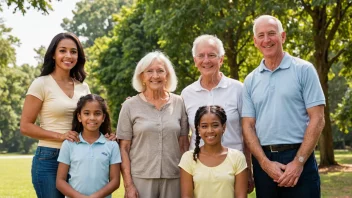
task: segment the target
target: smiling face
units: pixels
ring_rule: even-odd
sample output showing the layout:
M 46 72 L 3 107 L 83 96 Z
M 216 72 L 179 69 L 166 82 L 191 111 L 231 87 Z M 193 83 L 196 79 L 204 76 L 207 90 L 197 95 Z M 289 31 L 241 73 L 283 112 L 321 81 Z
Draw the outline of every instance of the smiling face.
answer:
M 202 76 L 211 76 L 220 72 L 220 68 L 223 62 L 223 55 L 221 58 L 219 55 L 219 50 L 217 46 L 215 41 L 210 39 L 211 40 L 206 40 L 199 43 L 196 47 L 196 53 L 194 59 L 195 64 Z
M 144 84 L 145 84 L 147 90 L 148 89 L 153 91 L 156 90 L 164 90 L 166 85 L 167 79 L 167 72 L 163 62 L 159 60 L 154 60 L 151 65 L 144 70 L 141 74 L 141 79 Z
M 263 55 L 265 59 L 275 59 L 276 57 L 280 57 L 283 53 L 283 48 L 282 46 L 285 41 L 286 37 L 286 33 L 284 32 L 280 33 L 278 29 L 278 24 L 274 19 L 270 18 L 263 18 L 256 21 L 256 28 L 254 38 L 253 36 L 255 46 L 258 48 Z
M 221 121 L 217 115 L 213 113 L 206 113 L 201 117 L 199 126 L 198 127 L 199 134 L 203 140 L 206 145 L 214 145 L 221 144 L 221 139 L 223 134 L 225 130 L 226 124 L 222 125 Z
M 104 121 L 105 117 L 105 114 L 104 114 L 101 106 L 98 101 L 92 100 L 94 101 L 89 101 L 82 107 L 81 112 L 77 114 L 79 122 L 81 122 L 82 123 L 84 132 L 95 133 L 99 133 L 99 128 Z
M 76 43 L 73 40 L 69 39 L 62 39 L 58 44 L 54 54 L 53 58 L 55 61 L 55 69 L 58 70 L 69 71 L 77 64 L 78 56 L 78 52 Z

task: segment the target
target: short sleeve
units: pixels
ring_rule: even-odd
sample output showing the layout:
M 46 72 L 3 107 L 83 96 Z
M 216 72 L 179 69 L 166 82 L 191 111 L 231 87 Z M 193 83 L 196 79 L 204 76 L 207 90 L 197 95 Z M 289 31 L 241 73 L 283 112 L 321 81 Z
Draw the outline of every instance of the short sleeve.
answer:
M 70 155 L 71 154 L 70 147 L 68 140 L 65 140 L 62 145 L 60 151 L 58 159 L 58 163 L 59 162 L 69 165 L 71 164 Z
M 182 101 L 181 103 L 182 107 L 181 124 L 180 122 L 181 126 L 181 136 L 185 136 L 189 134 L 189 128 L 188 117 L 186 113 L 185 105 L 183 99 L 180 97 Z
M 242 93 L 242 111 L 241 116 L 244 117 L 250 117 L 254 118 L 256 116 L 255 112 L 255 108 L 251 97 L 251 88 L 250 84 L 251 78 L 250 76 L 247 76 L 244 82 Z
M 129 108 L 130 106 L 128 102 L 131 102 L 129 101 L 125 101 L 122 106 L 119 116 L 117 127 L 117 132 L 116 134 L 118 139 L 131 140 L 133 135 L 133 124 L 131 119 L 130 108 Z M 133 99 L 128 99 L 131 100 Z
M 42 101 L 44 101 L 45 96 L 44 87 L 44 83 L 42 78 L 36 78 L 31 84 L 26 94 L 26 95 L 30 95 L 34 96 Z
M 325 106 L 325 98 L 319 79 L 317 72 L 313 65 L 309 65 L 303 74 L 303 96 L 305 103 L 306 109 L 316 106 L 324 104 Z
M 233 153 L 232 153 L 230 157 L 231 157 L 231 161 L 233 162 L 233 167 L 235 175 L 239 174 L 240 173 L 245 169 L 247 168 L 247 163 L 245 157 L 243 153 L 237 150 L 232 150 Z
M 184 153 L 181 158 L 180 162 L 178 166 L 191 175 L 195 174 L 194 173 L 194 166 L 196 162 L 193 159 L 193 151 L 188 151 Z
M 85 82 L 83 82 L 83 84 L 86 90 L 87 94 L 91 94 L 90 88 L 89 87 L 87 83 Z
M 110 165 L 113 164 L 121 163 L 121 159 L 120 150 L 117 142 L 115 141 L 111 141 L 112 146 L 111 155 L 110 161 Z

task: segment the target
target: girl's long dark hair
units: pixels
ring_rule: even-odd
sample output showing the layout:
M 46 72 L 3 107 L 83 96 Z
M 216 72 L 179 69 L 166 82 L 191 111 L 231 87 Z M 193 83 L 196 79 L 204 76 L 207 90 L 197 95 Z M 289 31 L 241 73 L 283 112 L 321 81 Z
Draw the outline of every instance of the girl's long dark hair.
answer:
M 77 107 L 73 114 L 72 129 L 72 130 L 77 132 L 79 133 L 83 131 L 83 126 L 81 122 L 79 122 L 78 118 L 78 114 L 81 114 L 81 111 L 87 102 L 97 101 L 100 105 L 105 116 L 104 122 L 103 122 L 99 128 L 99 131 L 103 134 L 110 134 L 112 130 L 111 129 L 111 122 L 109 112 L 107 105 L 105 101 L 101 96 L 94 94 L 89 94 L 85 96 L 82 96 L 79 100 L 77 104 Z
M 44 58 L 44 62 L 42 67 L 40 76 L 43 76 L 51 74 L 54 71 L 55 67 L 55 61 L 53 58 L 55 54 L 55 52 L 59 42 L 64 39 L 70 39 L 74 41 L 77 46 L 78 54 L 78 59 L 76 64 L 70 71 L 70 77 L 77 80 L 78 81 L 83 82 L 86 77 L 86 73 L 84 69 L 84 67 L 86 60 L 85 54 L 82 46 L 78 38 L 75 34 L 68 32 L 66 33 L 60 33 L 55 36 L 52 40 L 47 50 Z
M 226 123 L 227 119 L 226 113 L 224 109 L 221 107 L 217 105 L 212 105 L 208 106 L 200 106 L 196 113 L 195 118 L 194 124 L 195 124 L 196 139 L 194 152 L 193 154 L 193 158 L 196 162 L 198 157 L 199 159 L 200 148 L 199 146 L 201 137 L 200 137 L 198 128 L 200 125 L 200 121 L 203 116 L 208 113 L 214 114 L 219 118 L 222 125 L 223 125 Z

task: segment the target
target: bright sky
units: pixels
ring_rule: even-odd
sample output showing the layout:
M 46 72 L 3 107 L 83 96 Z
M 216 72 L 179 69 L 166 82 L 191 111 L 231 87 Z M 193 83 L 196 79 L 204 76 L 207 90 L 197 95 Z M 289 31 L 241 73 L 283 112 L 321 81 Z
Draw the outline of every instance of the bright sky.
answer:
M 64 31 L 61 27 L 62 19 L 66 17 L 72 19 L 73 16 L 72 11 L 79 0 L 63 0 L 59 1 L 52 1 L 52 6 L 54 11 L 49 12 L 49 15 L 43 15 L 42 13 L 32 9 L 27 11 L 24 17 L 21 12 L 18 11 L 14 14 L 12 13 L 14 9 L 12 8 L 8 8 L 5 3 L 2 3 L 3 9 L 3 13 L 0 12 L 0 16 L 5 22 L 6 27 L 12 28 L 11 35 L 15 36 L 19 38 L 21 43 L 20 47 L 16 47 L 16 51 L 17 65 L 21 65 L 27 63 L 33 66 L 37 64 L 37 63 L 34 57 L 36 54 L 33 49 L 39 47 L 43 45 L 47 48 L 50 43 L 51 39 L 57 34 Z

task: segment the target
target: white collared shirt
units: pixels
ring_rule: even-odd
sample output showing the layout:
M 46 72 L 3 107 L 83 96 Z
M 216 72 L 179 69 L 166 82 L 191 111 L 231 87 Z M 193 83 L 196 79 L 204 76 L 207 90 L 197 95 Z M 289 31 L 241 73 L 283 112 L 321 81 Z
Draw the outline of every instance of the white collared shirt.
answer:
M 222 145 L 229 148 L 237 149 L 243 151 L 242 127 L 241 126 L 242 98 L 242 90 L 243 84 L 236 80 L 227 77 L 222 74 L 221 79 L 217 86 L 210 91 L 202 87 L 200 83 L 201 77 L 196 81 L 182 90 L 181 96 L 183 97 L 188 117 L 188 121 L 192 131 L 191 141 L 190 146 L 190 150 L 193 150 L 195 146 L 195 130 L 194 121 L 196 112 L 199 107 L 207 105 L 218 105 L 224 108 L 226 112 L 227 118 L 226 126 L 226 130 L 222 139 Z M 200 145 L 204 145 L 202 140 Z

